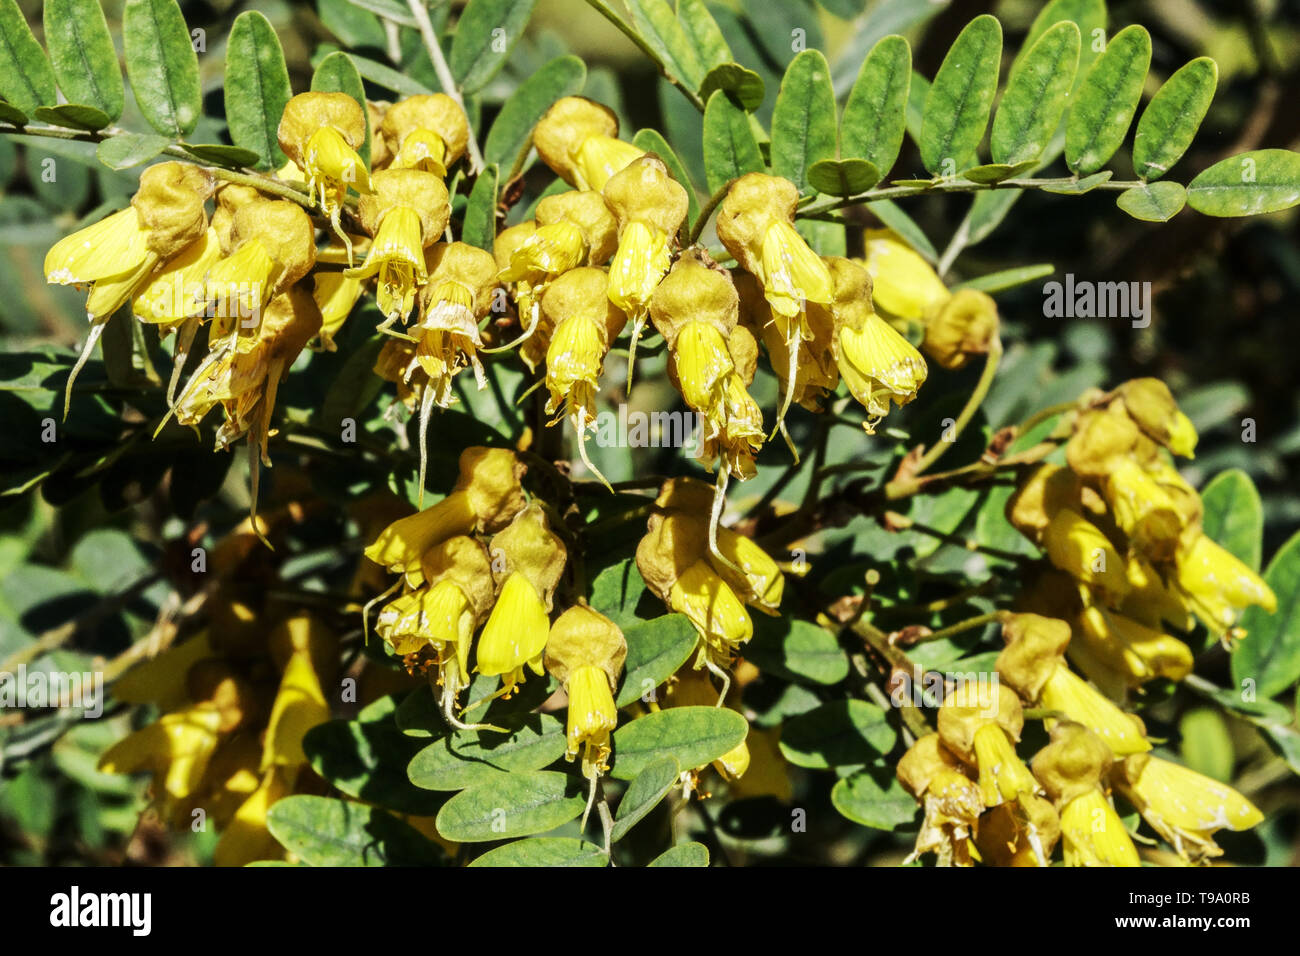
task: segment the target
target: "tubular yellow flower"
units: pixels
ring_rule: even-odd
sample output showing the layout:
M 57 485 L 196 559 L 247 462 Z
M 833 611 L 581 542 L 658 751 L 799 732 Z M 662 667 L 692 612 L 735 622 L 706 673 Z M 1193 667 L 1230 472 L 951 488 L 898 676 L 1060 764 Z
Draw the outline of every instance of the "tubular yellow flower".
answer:
M 435 174 L 416 169 L 393 169 L 375 173 L 373 194 L 364 197 L 359 209 L 362 223 L 374 238 L 365 262 L 359 267 L 345 271 L 346 277 L 363 279 L 378 275 L 377 303 L 386 317 L 381 330 L 409 316 L 418 291 L 428 280 L 425 251 L 441 237 L 451 213 L 446 187 Z
M 255 861 L 282 859 L 284 849 L 267 828 L 267 814 L 272 805 L 292 791 L 291 776 L 297 776 L 292 771 L 277 767 L 266 772 L 257 787 L 240 805 L 222 833 L 213 851 L 213 864 L 222 867 L 244 866 Z
M 1124 560 L 1116 548 L 1098 527 L 1070 508 L 1062 508 L 1053 515 L 1043 535 L 1043 544 L 1050 562 L 1056 567 L 1098 591 L 1106 601 L 1118 602 L 1127 593 L 1128 584 Z
M 413 588 L 422 583 L 421 560 L 425 553 L 448 538 L 470 533 L 478 522 L 468 494 L 461 490 L 454 491 L 436 504 L 420 512 L 398 520 L 383 530 L 365 550 L 365 557 L 383 566 L 390 572 L 404 575 Z
M 293 96 L 286 105 L 277 132 L 277 137 L 282 150 L 306 175 L 309 188 L 333 223 L 335 232 L 340 235 L 339 214 L 349 187 L 363 195 L 372 192 L 370 174 L 357 150 L 365 143 L 367 129 L 365 114 L 360 104 L 349 95 L 342 93 L 309 92 Z
M 1133 842 L 1100 786 L 1101 779 L 1113 763 L 1111 752 L 1104 742 L 1093 733 L 1077 723 L 1060 722 L 1051 731 L 1051 742 L 1036 755 L 1033 761 L 1034 773 L 1059 811 L 1066 866 L 1139 866 L 1140 862 Z
M 1241 610 L 1254 604 L 1271 613 L 1277 610 L 1277 598 L 1271 588 L 1250 568 L 1202 532 L 1192 542 L 1190 546 L 1177 555 L 1174 586 L 1181 594 L 1190 608 L 1212 633 L 1221 636 L 1235 636 L 1234 626 Z
M 977 769 L 979 789 L 986 805 L 991 807 L 1038 791 L 1037 783 L 1015 751 L 1014 745 L 1023 726 L 1023 711 L 1015 693 L 997 681 L 962 683 L 945 698 L 938 715 L 938 733 L 944 745 L 967 764 Z
M 784 588 L 784 579 L 776 562 L 751 539 L 723 527 L 717 530 L 718 547 L 721 553 L 741 574 L 709 555 L 710 564 L 744 602 L 771 615 L 777 615 Z
M 602 191 L 612 176 L 643 155 L 643 151 L 631 144 L 617 140 L 618 122 L 612 111 L 602 105 L 581 97 L 564 97 L 557 101 L 539 121 L 533 132 L 533 143 L 544 163 L 567 183 L 578 189 Z
M 971 865 L 970 838 L 986 805 L 978 785 L 965 774 L 959 762 L 941 743 L 939 734 L 931 733 L 920 737 L 899 761 L 896 771 L 898 781 L 923 805 L 924 817 L 914 848 L 904 862 L 910 862 L 929 852 L 935 852 L 939 866 Z
M 1071 629 L 1066 621 L 1030 613 L 1011 614 L 1003 624 L 1003 637 L 1007 645 L 998 656 L 995 668 L 1001 679 L 1025 699 L 1060 713 L 1091 730 L 1104 740 L 1114 753 L 1120 756 L 1149 750 L 1151 746 L 1138 719 L 1125 713 L 1095 689 L 1070 671 L 1064 661 L 1064 655 L 1071 639 Z M 1047 721 L 1049 731 L 1055 722 Z
M 876 309 L 893 318 L 921 322 L 939 310 L 952 295 L 932 267 L 896 234 L 887 229 L 865 230 L 864 237 L 864 264 L 873 281 L 872 299 Z
M 943 368 L 953 370 L 964 368 L 972 356 L 987 354 L 998 336 L 999 324 L 997 308 L 992 298 L 982 291 L 962 288 L 926 319 L 922 349 Z
M 1131 687 L 1158 678 L 1180 681 L 1192 670 L 1193 660 L 1190 649 L 1181 641 L 1122 615 L 1091 604 L 1075 620 L 1075 635 L 1091 656 L 1122 675 Z M 1087 672 L 1088 668 L 1082 658 L 1079 666 Z
M 524 678 L 524 667 L 528 666 L 535 674 L 542 675 L 542 656 L 548 636 L 550 624 L 545 605 L 535 586 L 519 571 L 507 577 L 478 642 L 476 671 L 486 675 L 502 675 L 504 684 L 504 696 L 508 697 Z
M 1221 855 L 1222 851 L 1214 841 L 1213 834 L 1220 829 L 1239 831 L 1249 829 L 1263 821 L 1263 814 L 1249 801 L 1234 789 L 1180 765 L 1149 755 L 1140 755 L 1127 758 L 1114 776 L 1116 785 L 1139 811 L 1147 822 L 1185 858 L 1197 861 Z
M 157 267 L 181 253 L 206 234 L 208 222 L 204 204 L 212 191 L 212 181 L 208 172 L 183 163 L 167 162 L 151 166 L 142 173 L 139 188 L 129 207 L 58 241 L 48 252 L 43 263 L 47 283 L 90 288 L 86 309 L 91 328 L 85 345 L 66 385 L 64 412 L 66 416 L 75 379 L 94 348 L 108 318 L 149 282 Z
M 496 266 L 493 257 L 485 251 L 461 242 L 435 244 L 427 254 L 430 280 L 421 295 L 420 342 L 416 356 L 418 363 L 428 376 L 434 392 L 434 403 L 446 408 L 455 401 L 451 393 L 452 377 L 467 365 L 473 368 L 478 388 L 483 389 L 487 383 L 478 352 L 484 345 L 478 328 L 479 320 L 489 314 L 496 285 Z
M 868 434 L 874 434 L 875 428 L 894 405 L 902 406 L 914 399 L 929 372 L 921 355 L 909 342 L 878 315 L 873 313 L 863 318 L 859 327 L 845 325 L 839 332 L 835 345 L 835 353 L 840 373 L 852 394 L 866 409 L 868 418 L 862 425 Z
M 468 140 L 468 121 L 464 111 L 454 99 L 442 93 L 409 97 L 392 105 L 385 112 L 379 128 L 382 141 L 392 156 L 390 168 L 417 168 L 433 173 L 440 178 L 445 178 L 447 169 L 464 155 Z
M 753 633 L 752 622 L 742 603 L 730 586 L 715 572 L 706 560 L 700 560 L 686 567 L 670 588 L 667 602 L 672 609 L 686 615 L 700 634 L 715 661 L 721 664 L 728 664 L 737 647 L 750 639 Z
M 310 652 L 303 650 L 290 655 L 274 700 L 267 728 L 262 770 L 278 765 L 296 767 L 306 764 L 307 758 L 302 747 L 302 740 L 308 730 L 330 719 L 330 712 Z
M 1198 438 L 1195 428 L 1185 414 L 1180 411 L 1167 385 L 1156 378 L 1141 378 L 1126 382 L 1118 391 L 1126 412 L 1146 435 L 1178 456 L 1192 458 Z
M 569 699 L 567 726 L 567 758 L 572 761 L 581 751 L 583 777 L 594 777 L 607 770 L 610 751 L 610 735 L 617 724 L 617 711 L 612 693 L 618 682 L 626 658 L 627 646 L 621 630 L 610 620 L 586 605 L 577 605 L 564 612 L 552 625 L 544 656 L 546 670 L 563 683 Z
M 983 863 L 994 866 L 1025 867 L 1048 866 L 1054 849 L 1060 839 L 1061 829 L 1060 818 L 1050 802 L 1038 796 L 1022 794 L 1017 800 L 994 807 L 980 818 L 976 835 L 976 843 Z
M 135 292 L 132 301 L 133 314 L 143 322 L 157 326 L 163 335 L 192 319 L 202 317 L 208 301 L 206 283 L 208 273 L 221 256 L 221 248 L 215 229 L 210 228 L 154 274 L 149 282 Z M 178 362 L 184 361 L 178 355 Z
M 348 277 L 341 272 L 322 272 L 315 273 L 313 295 L 322 314 L 322 327 L 320 331 L 321 349 L 332 352 L 336 350 L 334 339 L 351 313 L 364 289 L 363 281 Z

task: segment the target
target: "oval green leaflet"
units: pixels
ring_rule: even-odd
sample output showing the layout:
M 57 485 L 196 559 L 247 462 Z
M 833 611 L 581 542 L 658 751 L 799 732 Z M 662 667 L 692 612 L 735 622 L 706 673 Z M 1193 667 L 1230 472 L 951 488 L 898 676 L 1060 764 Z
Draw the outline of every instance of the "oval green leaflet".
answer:
M 864 61 L 846 102 L 840 124 L 840 154 L 843 159 L 861 159 L 871 163 L 882 178 L 892 168 L 901 148 L 905 127 L 906 106 L 912 77 L 912 62 L 910 46 L 901 36 L 890 35 L 878 41 Z
M 960 169 L 975 165 L 977 148 L 984 134 L 997 85 L 1002 46 L 1002 29 L 998 19 L 986 14 L 975 18 L 961 32 L 946 55 L 925 99 L 919 145 L 923 165 L 932 175 L 945 177 L 955 175 Z
M 1076 94 L 1067 119 L 1065 151 L 1067 166 L 1078 175 L 1086 176 L 1099 170 L 1115 154 L 1126 136 L 1139 102 L 1151 59 L 1151 41 L 1149 33 L 1139 25 L 1131 25 L 1111 39 L 1106 49 L 1086 75 Z
M 1012 70 L 993 122 L 990 144 L 991 156 L 995 163 L 1012 166 L 1039 159 L 1056 129 L 1065 110 L 1078 66 L 1080 43 L 1079 29 L 1073 21 L 1065 20 L 1045 31 Z
M 117 56 L 99 0 L 46 0 L 44 7 L 45 39 L 58 83 L 70 103 L 91 106 L 101 111 L 112 122 L 120 117 L 124 106 L 125 91 Z
M 1187 150 L 1208 110 L 1217 85 L 1218 69 L 1215 61 L 1207 57 L 1200 57 L 1188 63 L 1176 72 L 1162 85 L 1144 111 L 1138 123 L 1133 148 L 1133 167 L 1139 178 L 1155 181 L 1168 172 Z
M 201 90 L 197 57 L 186 22 L 175 0 L 127 0 L 123 14 L 123 44 L 127 72 L 137 102 L 146 120 L 159 134 L 180 139 L 193 131 L 201 115 Z
M 446 839 L 463 843 L 491 841 L 531 835 L 551 830 L 578 817 L 586 806 L 585 789 L 577 777 L 558 772 L 536 771 L 501 774 L 486 782 L 456 794 L 440 809 L 436 819 L 437 831 Z
M 727 754 L 745 740 L 749 725 L 743 716 L 729 709 L 703 706 L 687 706 L 668 709 L 645 715 L 620 726 L 613 736 L 613 760 L 610 775 L 619 779 L 633 779 L 650 765 L 669 756 L 674 757 L 683 770 L 702 767 Z
M 250 150 L 258 156 L 257 167 L 265 169 L 280 169 L 287 160 L 278 143 L 277 130 L 284 108 L 293 94 L 281 44 L 270 22 L 260 13 L 250 10 L 240 14 L 232 26 L 226 50 L 224 103 L 230 135 L 235 145 Z

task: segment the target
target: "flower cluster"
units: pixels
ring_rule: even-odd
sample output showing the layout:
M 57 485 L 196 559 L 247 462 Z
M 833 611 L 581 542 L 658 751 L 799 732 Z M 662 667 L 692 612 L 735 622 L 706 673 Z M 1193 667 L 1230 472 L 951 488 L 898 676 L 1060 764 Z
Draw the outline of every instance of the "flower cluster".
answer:
M 1226 643 L 1244 636 L 1236 621 L 1242 609 L 1253 604 L 1274 611 L 1277 597 L 1256 573 L 1203 533 L 1201 498 L 1172 465 L 1171 454 L 1191 457 L 1198 436 L 1163 382 L 1137 378 L 1106 394 L 1087 393 L 1070 416 L 1065 466 L 1044 463 L 1027 476 L 1008 503 L 1006 513 L 1011 524 L 1042 548 L 1051 567 L 1024 588 L 1019 608 L 1068 621 L 1074 634 L 1068 653 L 1077 666 L 1110 695 L 1120 700 L 1126 690 L 1158 678 L 1181 680 L 1191 670 L 1192 654 L 1186 643 L 1164 630 L 1190 631 L 1197 619 Z
M 1059 841 L 1066 866 L 1139 866 L 1139 854 L 1109 797 L 1113 791 L 1122 795 L 1181 858 L 1197 862 L 1222 854 L 1212 837 L 1218 829 L 1247 830 L 1264 819 L 1258 809 L 1230 787 L 1155 755 L 1141 719 L 1127 712 L 1070 669 L 1065 657 L 1073 635 L 1067 622 L 1031 613 L 1009 614 L 1003 624 L 1004 647 L 995 664 L 996 682 L 960 685 L 944 702 L 938 717 L 938 733 L 919 738 L 899 763 L 898 778 L 924 807 L 924 819 L 913 856 L 933 851 L 941 864 L 954 865 L 1047 866 Z M 1045 722 L 1052 739 L 1027 765 L 1015 751 L 1024 723 L 1023 702 L 1053 713 Z

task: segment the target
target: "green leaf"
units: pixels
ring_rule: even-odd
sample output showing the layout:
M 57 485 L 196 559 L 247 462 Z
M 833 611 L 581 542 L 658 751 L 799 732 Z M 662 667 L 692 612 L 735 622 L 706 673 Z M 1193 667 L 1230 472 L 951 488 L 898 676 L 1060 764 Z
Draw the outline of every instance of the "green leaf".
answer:
M 713 92 L 721 90 L 731 93 L 737 103 L 748 112 L 752 112 L 762 105 L 765 95 L 765 83 L 760 75 L 744 67 L 734 63 L 725 63 L 712 68 L 704 79 L 699 92 L 702 99 L 707 103 Z
M 927 171 L 936 176 L 955 174 L 958 169 L 971 165 L 986 127 L 997 83 L 1002 45 L 1002 27 L 995 17 L 985 14 L 977 17 L 964 28 L 946 55 L 926 98 L 923 111 L 920 146 L 922 162 Z
M 1028 266 L 1016 267 L 987 274 L 959 284 L 956 288 L 969 288 L 992 294 L 1042 279 L 1055 273 L 1055 267 L 1050 262 Z
M 755 619 L 753 639 L 745 646 L 745 657 L 766 673 L 792 680 L 827 685 L 835 684 L 846 678 L 849 672 L 848 658 L 835 636 L 824 628 L 789 616 L 775 618 L 765 617 Z
M 720 28 L 703 0 L 677 0 L 677 18 L 684 30 L 685 35 L 698 61 L 704 70 L 710 71 L 735 59 Z M 708 101 L 703 86 L 700 91 L 702 99 Z M 707 86 L 707 76 L 704 85 Z
M 628 558 L 610 565 L 599 572 L 592 584 L 590 602 L 593 608 L 608 617 L 625 631 L 643 620 L 636 615 L 636 608 L 646 590 L 645 583 L 633 558 Z
M 684 164 L 673 149 L 659 132 L 651 128 L 645 128 L 638 131 L 632 141 L 635 146 L 647 152 L 655 153 L 664 162 L 675 179 L 686 189 L 688 196 L 688 223 L 693 223 L 698 217 L 700 209 L 696 188 Z
M 397 726 L 390 711 L 377 719 L 371 714 L 365 715 L 371 719 L 333 720 L 313 728 L 304 736 L 303 749 L 316 773 L 347 795 L 397 812 L 425 815 L 435 813 L 443 800 L 440 796 L 413 785 L 406 773 L 405 767 L 421 750 L 422 742 L 405 736 Z
M 1006 88 L 993 122 L 990 143 L 991 156 L 996 163 L 1012 165 L 1039 159 L 1058 126 L 1065 109 L 1078 67 L 1081 34 L 1076 23 L 1067 20 L 1056 24 L 1041 35 L 1011 71 Z
M 673 757 L 667 757 L 651 764 L 634 778 L 620 801 L 611 833 L 611 843 L 622 839 L 633 826 L 653 810 L 678 781 L 680 770 L 678 763 Z
M 1104 170 L 1068 183 L 1058 184 L 1040 187 L 1043 191 L 1063 195 L 1081 195 L 1091 191 L 1112 178 L 1114 173 L 1110 170 Z
M 1084 79 L 1076 95 L 1067 120 L 1065 152 L 1067 164 L 1076 174 L 1085 175 L 1099 170 L 1114 154 L 1123 142 L 1138 106 L 1151 58 L 1151 40 L 1146 28 L 1136 24 L 1126 28 L 1113 37 Z
M 414 28 L 418 25 L 407 4 L 399 0 L 349 0 L 354 6 L 401 25 Z
M 460 237 L 461 241 L 488 251 L 492 251 L 497 227 L 497 203 L 499 168 L 494 163 L 480 172 L 470 192 L 465 210 Z
M 453 79 L 465 93 L 474 93 L 481 89 L 500 71 L 527 25 L 537 0 L 470 0 L 461 13 L 448 56 L 448 63 Z
M 214 165 L 236 168 L 253 167 L 260 161 L 260 155 L 254 151 L 237 146 L 231 146 L 223 144 L 196 144 L 182 143 L 180 148 L 202 162 Z
M 623 707 L 639 699 L 654 699 L 650 695 L 684 664 L 696 647 L 699 639 L 695 628 L 684 615 L 674 613 L 627 627 L 624 634 L 628 649 L 623 680 L 616 698 L 617 706 Z
M 841 815 L 860 825 L 877 829 L 888 830 L 910 823 L 915 817 L 917 805 L 915 800 L 888 771 L 885 787 L 878 782 L 877 777 L 886 775 L 863 771 L 837 781 L 831 792 L 832 804 Z
M 1104 40 L 1108 18 L 1105 0 L 1052 0 L 1041 11 L 1032 24 L 1017 58 L 1022 59 L 1045 32 L 1061 21 L 1072 21 L 1078 26 L 1082 40 L 1080 68 L 1086 70 L 1100 53 L 1096 48 L 1098 39 Z
M 292 795 L 275 802 L 267 813 L 267 826 L 271 833 L 287 850 L 313 866 L 384 866 L 426 865 L 445 862 L 443 851 L 412 827 L 380 809 L 337 799 L 307 795 Z
M 707 867 L 709 863 L 709 853 L 707 847 L 697 842 L 688 842 L 671 848 L 651 861 L 647 866 L 654 867 Z
M 807 180 L 809 185 L 818 192 L 839 196 L 853 196 L 867 191 L 879 181 L 880 175 L 875 165 L 863 159 L 845 159 L 839 160 L 830 159 L 817 161 L 808 169 Z
M 20 110 L 0 98 L 0 122 L 4 122 L 17 127 L 26 125 L 28 121 L 28 117 Z M 7 175 L 4 180 L 7 182 Z
M 782 727 L 780 745 L 781 752 L 791 764 L 812 769 L 824 769 L 870 763 L 889 751 L 896 741 L 896 732 L 879 706 L 861 700 L 849 699 L 828 703 L 803 714 L 788 719 Z
M 586 69 L 581 59 L 570 54 L 551 60 L 516 89 L 504 103 L 487 135 L 483 150 L 485 162 L 497 164 L 503 168 L 510 168 L 521 150 L 529 141 L 535 124 L 550 106 L 562 97 L 579 93 L 585 83 Z
M 691 90 L 699 89 L 706 72 L 682 23 L 666 0 L 625 0 L 637 33 L 659 60 L 669 75 Z
M 498 779 L 503 773 L 540 770 L 565 754 L 567 744 L 563 724 L 552 716 L 536 714 L 528 716 L 525 724 L 507 735 L 484 731 L 460 731 L 437 740 L 420 750 L 410 761 L 407 773 L 412 783 L 427 790 L 447 791 L 460 790 Z
M 1207 112 L 1216 89 L 1218 73 L 1217 63 L 1209 57 L 1200 57 L 1189 62 L 1172 75 L 1160 88 L 1145 109 L 1138 123 L 1133 148 L 1133 167 L 1138 176 L 1149 181 L 1159 179 L 1180 159 L 1188 148 Z
M 1289 687 L 1300 677 L 1300 532 L 1285 543 L 1273 558 L 1264 575 L 1264 579 L 1276 595 L 1278 604 L 1276 612 L 1272 614 L 1252 605 L 1242 614 L 1241 625 L 1247 632 L 1231 656 L 1232 674 L 1239 688 L 1246 679 L 1253 680 L 1258 698 L 1272 697 Z
M 802 194 L 808 190 L 808 169 L 816 162 L 835 158 L 837 154 L 837 112 L 828 64 L 820 50 L 810 49 L 799 53 L 790 64 L 782 80 L 771 120 L 771 162 L 773 173 L 794 182 Z
M 1015 203 L 1023 194 L 1023 190 L 1009 188 L 982 192 L 976 195 L 964 224 L 967 234 L 966 246 L 973 246 L 994 232 L 1002 223 Z
M 763 172 L 766 168 L 747 113 L 724 91 L 717 91 L 711 95 L 706 105 L 703 123 L 703 150 L 708 189 L 711 195 L 716 193 L 732 180 L 749 172 Z
M 136 100 L 147 122 L 162 135 L 181 138 L 193 131 L 201 115 L 201 88 L 197 58 L 184 17 L 175 0 L 126 0 L 123 15 L 123 45 L 127 71 Z
M 44 50 L 35 38 L 16 0 L 0 0 L 0 95 L 20 111 L 29 114 L 38 107 L 57 103 L 57 90 L 54 72 Z
M 961 171 L 958 176 L 978 183 L 997 183 L 1016 176 L 1036 166 L 1038 160 L 1030 160 L 1012 165 L 1000 163 L 983 164 Z
M 55 126 L 93 131 L 107 127 L 113 121 L 108 115 L 96 107 L 79 104 L 62 104 L 57 106 L 36 108 L 33 112 L 33 118 Z
M 562 837 L 536 837 L 511 842 L 482 854 L 470 863 L 471 867 L 606 867 L 609 861 L 601 848 L 581 839 Z
M 1118 207 L 1136 219 L 1153 222 L 1165 222 L 1181 211 L 1186 203 L 1186 191 L 1180 184 L 1170 181 L 1163 181 L 1131 187 L 1120 193 L 1116 201 Z
M 377 49 L 385 48 L 387 41 L 384 26 L 375 14 L 347 0 L 316 0 L 316 11 L 323 25 L 348 48 L 370 47 Z
M 1191 769 L 1212 778 L 1226 783 L 1231 781 L 1234 767 L 1234 748 L 1230 732 L 1225 721 L 1218 711 L 1208 708 L 1199 708 L 1185 713 L 1179 723 L 1180 747 L 1183 763 Z
M 235 145 L 251 151 L 259 157 L 257 169 L 281 169 L 288 160 L 278 145 L 277 129 L 285 106 L 292 96 L 290 80 L 281 44 L 271 23 L 260 12 L 249 10 L 239 15 L 232 26 L 226 50 L 224 96 L 225 112 L 231 138 Z
M 462 843 L 491 841 L 526 836 L 549 831 L 582 815 L 586 802 L 583 788 L 577 778 L 563 773 L 542 771 L 501 774 L 484 783 L 456 794 L 442 808 L 436 816 L 437 831 L 446 839 Z
M 70 103 L 93 106 L 108 116 L 110 122 L 120 118 L 124 105 L 124 85 L 116 54 L 100 0 L 45 0 L 43 15 L 45 38 L 51 61 L 59 86 Z
M 325 57 L 317 66 L 311 79 L 311 90 L 319 92 L 337 92 L 346 93 L 359 103 L 367 120 L 364 144 L 358 152 L 364 162 L 368 165 L 370 161 L 371 149 L 371 135 L 364 85 L 356 64 L 348 54 L 341 52 L 334 52 Z
M 873 164 L 882 177 L 893 167 L 901 147 L 905 128 L 906 107 L 912 76 L 911 51 L 906 39 L 891 34 L 879 40 L 865 59 L 847 99 L 839 127 L 841 157 L 849 159 L 863 159 Z
M 1216 163 L 1195 177 L 1187 188 L 1189 206 L 1204 214 L 1219 217 L 1259 215 L 1290 208 L 1300 203 L 1300 153 L 1279 149 L 1265 149 L 1238 154 Z
M 725 755 L 746 739 L 749 724 L 741 714 L 725 708 L 698 706 L 686 706 L 650 713 L 623 725 L 613 735 L 614 758 L 610 773 L 614 778 L 631 780 L 650 765 L 669 756 L 675 757 L 682 769 L 700 768 Z
M 403 96 L 426 95 L 435 91 L 429 87 L 401 71 L 392 68 L 374 60 L 357 55 L 349 55 L 360 76 L 377 85 Z
M 868 208 L 887 227 L 900 235 L 910 246 L 931 263 L 937 262 L 938 252 L 919 225 L 899 206 L 891 200 L 884 199 L 869 203 Z
M 1257 572 L 1261 565 L 1264 519 L 1261 498 L 1250 477 L 1241 469 L 1232 469 L 1219 473 L 1201 492 L 1203 507 L 1202 529 L 1204 533 Z
M 117 170 L 130 168 L 144 163 L 158 155 L 172 143 L 168 138 L 149 134 L 123 133 L 105 140 L 98 145 L 96 152 L 98 159 L 110 168 Z

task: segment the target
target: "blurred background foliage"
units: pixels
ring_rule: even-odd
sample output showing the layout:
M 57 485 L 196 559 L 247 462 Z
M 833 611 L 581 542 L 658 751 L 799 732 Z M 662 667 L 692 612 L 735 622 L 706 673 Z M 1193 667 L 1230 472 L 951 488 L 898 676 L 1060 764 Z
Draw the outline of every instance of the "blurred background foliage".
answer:
M 244 456 L 213 455 L 209 424 L 201 439 L 172 426 L 153 442 L 139 425 L 162 411 L 159 390 L 113 360 L 128 345 L 109 339 L 84 372 L 59 443 L 42 446 L 39 423 L 61 395 L 68 353 L 86 333 L 81 292 L 44 284 L 41 260 L 54 240 L 126 201 L 139 171 L 108 171 L 83 144 L 0 137 L 0 563 L 0 660 L 64 670 L 111 669 L 159 617 L 194 544 L 209 543 L 244 517 L 248 504 Z M 973 460 L 992 431 L 1085 390 L 1148 374 L 1166 380 L 1202 436 L 1185 474 L 1198 487 L 1226 468 L 1245 471 L 1263 496 L 1265 558 L 1300 526 L 1300 357 L 1294 327 L 1300 308 L 1300 214 L 1221 220 L 1186 212 L 1167 224 L 1140 223 L 1117 211 L 1111 194 L 1099 191 L 1074 199 L 1027 192 L 998 226 L 955 261 L 954 280 L 1047 261 L 1058 278 L 1151 282 L 1156 316 L 1145 330 L 1121 320 L 1045 319 L 1038 281 L 999 295 L 1007 356 L 982 416 L 952 463 Z M 98 752 L 150 715 L 110 707 L 101 721 L 78 721 L 73 714 L 0 713 L 0 863 L 202 862 L 211 858 L 212 833 L 180 838 L 136 825 L 143 799 L 139 782 L 95 772 Z M 1220 66 L 1219 92 L 1183 166 L 1193 172 L 1247 149 L 1300 146 L 1300 0 L 1111 0 L 1111 32 L 1133 21 L 1147 25 L 1155 42 L 1147 95 L 1188 59 L 1209 54 Z M 768 120 L 796 27 L 828 54 L 841 103 L 867 50 L 885 34 L 902 32 L 912 41 L 918 72 L 931 77 L 959 30 L 977 14 L 996 13 L 1014 51 L 1042 5 L 1038 0 L 785 0 L 709 3 L 732 49 L 768 86 L 758 117 Z M 280 398 L 295 435 L 277 438 L 271 501 L 308 487 L 324 501 L 347 502 L 368 489 L 412 490 L 411 457 L 394 468 L 366 450 L 338 470 L 311 436 L 351 413 L 368 434 L 393 436 L 374 375 L 373 315 L 350 320 L 335 352 L 303 356 L 312 373 L 291 378 Z M 589 64 L 585 95 L 613 106 L 629 132 L 648 126 L 663 131 L 701 185 L 700 113 L 619 33 L 581 0 L 540 0 L 527 32 L 501 71 L 469 106 L 488 121 L 507 94 L 551 58 L 572 51 Z M 236 14 L 254 7 L 271 19 L 283 43 L 295 91 L 307 90 L 314 65 L 339 46 L 437 89 L 437 78 L 413 30 L 396 39 L 361 1 L 233 3 L 181 2 L 189 26 L 202 30 L 200 58 L 206 109 L 194 142 L 226 142 L 221 104 L 225 37 Z M 1180 738 L 1182 759 L 1210 775 L 1245 782 L 1270 819 L 1254 833 L 1224 835 L 1228 859 L 1247 863 L 1296 864 L 1300 786 L 1249 725 L 1212 709 L 1183 705 L 1164 714 L 1151 733 Z M 826 595 L 850 592 L 866 564 L 885 567 L 899 601 L 924 599 L 928 582 L 953 575 L 982 578 L 985 558 L 882 528 L 861 516 L 821 540 L 826 560 L 809 581 Z M 901 859 L 909 839 L 855 826 L 831 811 L 826 787 L 799 795 L 820 835 L 816 862 L 775 835 L 789 814 L 770 798 L 732 803 L 717 824 L 745 852 L 803 863 Z M 505 368 L 491 393 L 469 395 L 436 426 L 450 453 L 431 460 L 430 488 L 448 488 L 459 446 L 518 437 L 525 423 L 511 400 L 524 382 L 522 372 Z M 309 590 L 343 589 L 362 544 L 340 510 L 301 521 L 283 575 Z M 959 491 L 914 503 L 911 516 L 944 530 L 976 527 L 1003 548 L 1028 548 L 1007 527 L 993 528 L 977 492 Z M 978 370 L 936 375 L 901 424 L 923 435 L 968 394 Z M 910 201 L 906 208 L 940 250 L 966 214 L 970 197 L 934 195 Z M 682 468 L 671 450 L 591 449 L 610 480 Z M 798 503 L 807 470 L 785 484 L 784 461 L 769 448 L 757 479 L 732 493 L 735 508 L 769 496 Z M 809 708 L 818 699 L 797 682 L 756 694 L 760 727 Z M 877 442 L 836 447 L 826 463 L 878 459 L 882 475 L 912 441 L 902 432 Z M 660 408 L 673 401 L 660 354 L 645 360 L 633 407 Z M 980 635 L 925 646 L 917 661 L 936 667 L 962 656 Z M 549 178 L 537 168 L 512 216 L 521 219 Z M 892 175 L 925 175 L 910 138 Z M 796 441 L 808 441 L 817 423 L 799 409 L 790 416 Z M 775 381 L 764 375 L 754 395 L 766 409 L 775 406 Z M 435 26 L 454 24 L 454 2 L 434 5 Z M 40 0 L 18 0 L 40 38 Z M 118 38 L 121 0 L 105 0 L 108 22 Z M 129 96 L 122 127 L 144 128 Z M 1124 150 L 1116 157 L 1116 179 L 1130 175 Z M 392 99 L 392 91 L 367 83 L 373 99 Z M 1255 442 L 1241 440 L 1246 419 L 1255 421 Z M 51 157 L 58 171 L 54 183 L 40 175 Z

